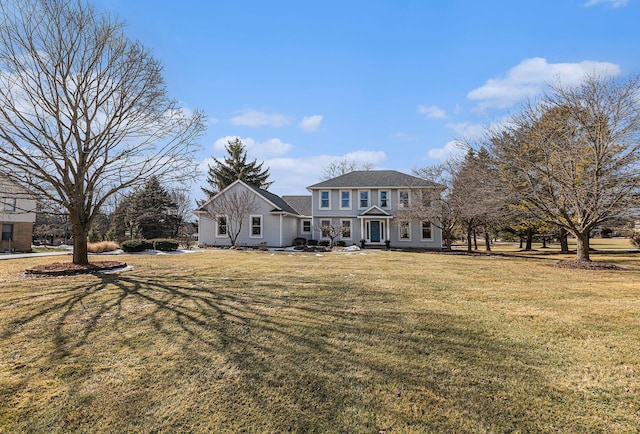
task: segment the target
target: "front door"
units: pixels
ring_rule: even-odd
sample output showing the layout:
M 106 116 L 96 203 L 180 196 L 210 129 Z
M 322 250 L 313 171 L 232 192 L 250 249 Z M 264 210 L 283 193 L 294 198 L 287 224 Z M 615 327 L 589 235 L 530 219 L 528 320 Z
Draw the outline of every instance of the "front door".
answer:
M 371 221 L 370 224 L 370 242 L 379 242 L 381 241 L 380 234 L 380 222 L 378 221 Z

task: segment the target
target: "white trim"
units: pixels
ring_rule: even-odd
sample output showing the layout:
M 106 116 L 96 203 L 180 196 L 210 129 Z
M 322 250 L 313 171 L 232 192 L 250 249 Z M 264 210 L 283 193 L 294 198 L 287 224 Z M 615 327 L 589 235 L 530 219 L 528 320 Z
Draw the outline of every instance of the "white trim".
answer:
M 383 189 L 378 191 L 378 204 L 381 209 L 390 209 L 391 207 L 391 192 L 392 191 Z M 387 197 L 386 199 L 387 205 L 385 206 L 382 205 L 382 192 L 387 193 Z
M 264 220 L 263 215 L 258 215 L 254 214 L 249 216 L 249 238 L 263 238 L 263 224 Z M 259 226 L 260 234 L 258 235 L 253 234 L 254 225 L 253 223 L 253 219 L 255 218 L 259 218 L 260 222 Z
M 320 221 L 320 228 L 323 226 L 331 226 L 332 222 L 332 220 L 331 219 L 321 218 Z M 325 236 L 322 230 L 322 229 L 319 230 L 320 234 L 320 238 L 325 239 L 329 239 L 328 235 Z M 324 222 L 328 222 L 328 225 L 324 225 Z
M 352 208 L 352 191 L 350 190 L 339 190 L 339 209 L 342 210 L 351 210 Z M 343 207 L 343 201 L 342 194 L 346 192 L 349 196 L 348 200 L 349 202 L 349 206 L 347 207 Z
M 398 225 L 398 240 L 401 242 L 410 242 L 412 237 L 411 223 L 407 222 L 399 222 Z M 402 234 L 402 228 L 405 224 L 407 228 L 407 233 L 408 237 L 403 239 Z
M 215 237 L 218 238 L 227 238 L 228 236 L 228 217 L 225 215 L 220 214 L 222 215 L 217 215 L 214 217 L 215 227 Z M 225 219 L 225 224 L 226 232 L 223 234 L 220 233 L 220 226 L 219 221 L 220 217 Z
M 331 208 L 331 190 L 320 190 L 319 193 L 319 201 L 318 205 L 320 210 L 330 210 Z M 328 196 L 328 204 L 327 208 L 322 206 L 323 199 L 321 194 L 325 192 L 326 192 Z
M 411 197 L 410 190 L 408 189 L 398 189 L 398 209 L 403 209 L 405 208 L 403 202 L 401 198 L 401 194 L 404 192 L 408 193 L 407 194 L 407 207 L 409 207 L 411 203 Z
M 353 235 L 353 230 L 352 219 L 341 219 L 340 222 L 341 227 L 344 227 L 344 222 L 348 222 L 349 224 L 349 235 L 350 236 L 346 237 L 343 235 L 341 235 L 341 239 L 350 240 L 352 239 Z
M 312 223 L 312 219 L 301 219 L 300 229 L 300 233 L 303 234 L 310 234 L 313 232 L 312 228 L 313 224 Z M 304 230 L 304 223 L 307 222 L 309 223 L 309 230 L 307 231 Z
M 420 221 L 420 232 L 421 240 L 424 241 L 432 241 L 434 240 L 433 236 L 434 232 L 434 228 L 433 224 L 429 221 Z M 423 235 L 424 234 L 423 227 L 423 223 L 429 223 L 429 225 L 431 236 L 430 238 L 424 238 Z
M 371 197 L 370 190 L 359 189 L 358 192 L 357 198 L 358 202 L 358 209 L 368 209 L 371 205 Z M 367 194 L 367 202 L 366 206 L 362 206 L 361 201 L 361 193 L 365 193 L 366 192 Z

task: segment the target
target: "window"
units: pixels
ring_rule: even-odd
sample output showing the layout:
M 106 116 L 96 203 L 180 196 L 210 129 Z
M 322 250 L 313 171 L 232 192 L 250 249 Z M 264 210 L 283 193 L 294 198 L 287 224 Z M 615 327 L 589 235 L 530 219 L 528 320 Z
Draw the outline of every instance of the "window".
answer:
M 423 221 L 422 224 L 422 238 L 423 240 L 432 239 L 431 223 L 428 221 Z
M 369 206 L 369 191 L 360 191 L 359 194 L 359 207 L 362 208 L 368 208 Z
M 255 238 L 262 238 L 262 216 L 260 215 L 252 215 L 251 217 L 250 215 L 251 228 L 250 237 Z
M 5 198 L 1 200 L 4 202 L 4 211 L 7 212 L 15 212 L 16 208 L 16 198 Z
M 341 191 L 340 194 L 341 201 L 340 206 L 341 209 L 351 209 L 351 205 L 350 200 L 351 192 L 349 191 Z
M 302 232 L 305 233 L 310 233 L 311 231 L 311 220 L 303 220 L 302 223 Z
M 320 194 L 320 208 L 324 208 L 326 209 L 330 208 L 330 192 L 328 191 L 321 191 Z
M 344 239 L 351 239 L 351 221 L 349 220 L 342 220 L 341 223 L 342 228 L 342 232 L 341 237 Z
M 321 220 L 321 227 L 322 237 L 326 238 L 327 236 L 328 238 L 329 230 L 329 229 L 331 225 L 331 221 L 329 220 Z
M 380 191 L 379 194 L 379 203 L 381 208 L 388 208 L 389 206 L 389 192 L 387 191 Z
M 407 208 L 409 205 L 409 191 L 405 190 L 400 190 L 399 193 L 399 208 Z
M 2 233 L 1 240 L 4 241 L 12 241 L 13 239 L 13 229 L 14 225 L 12 224 L 3 224 L 2 227 Z
M 219 237 L 223 237 L 227 235 L 227 218 L 224 216 L 219 216 L 217 219 L 217 236 Z
M 410 240 L 410 226 L 408 222 L 401 222 L 399 225 L 399 239 L 402 240 L 406 241 Z

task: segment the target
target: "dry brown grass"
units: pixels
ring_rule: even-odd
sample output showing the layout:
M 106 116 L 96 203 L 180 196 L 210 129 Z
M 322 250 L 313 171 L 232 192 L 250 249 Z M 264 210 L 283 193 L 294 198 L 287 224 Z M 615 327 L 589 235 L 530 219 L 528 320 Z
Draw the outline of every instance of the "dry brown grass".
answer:
M 88 243 L 87 247 L 89 253 L 95 253 L 111 252 L 116 250 L 120 248 L 119 244 L 111 241 L 101 241 L 103 242 L 92 243 Z
M 19 272 L 29 266 L 56 258 L 1 261 L 0 280 L 0 432 L 121 432 L 125 431 L 260 432 L 572 432 L 637 432 L 640 428 L 640 334 L 640 257 L 632 255 L 602 258 L 612 262 L 623 258 L 627 271 L 566 270 L 550 267 L 554 260 L 373 251 L 324 255 L 253 252 L 212 251 L 186 255 L 120 257 L 135 269 L 121 274 L 56 278 L 23 278 Z

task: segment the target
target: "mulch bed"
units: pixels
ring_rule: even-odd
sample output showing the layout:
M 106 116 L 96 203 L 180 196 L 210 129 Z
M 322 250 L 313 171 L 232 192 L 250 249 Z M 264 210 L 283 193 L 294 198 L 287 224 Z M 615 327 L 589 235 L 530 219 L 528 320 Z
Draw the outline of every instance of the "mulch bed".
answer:
M 24 271 L 26 275 L 62 276 L 93 273 L 118 269 L 127 267 L 126 263 L 118 261 L 96 261 L 85 265 L 81 265 L 68 262 L 61 263 L 57 262 L 35 266 Z
M 589 270 L 622 270 L 625 269 L 617 265 L 611 263 L 590 261 L 592 262 L 584 261 L 559 261 L 555 265 L 556 268 L 580 269 Z

